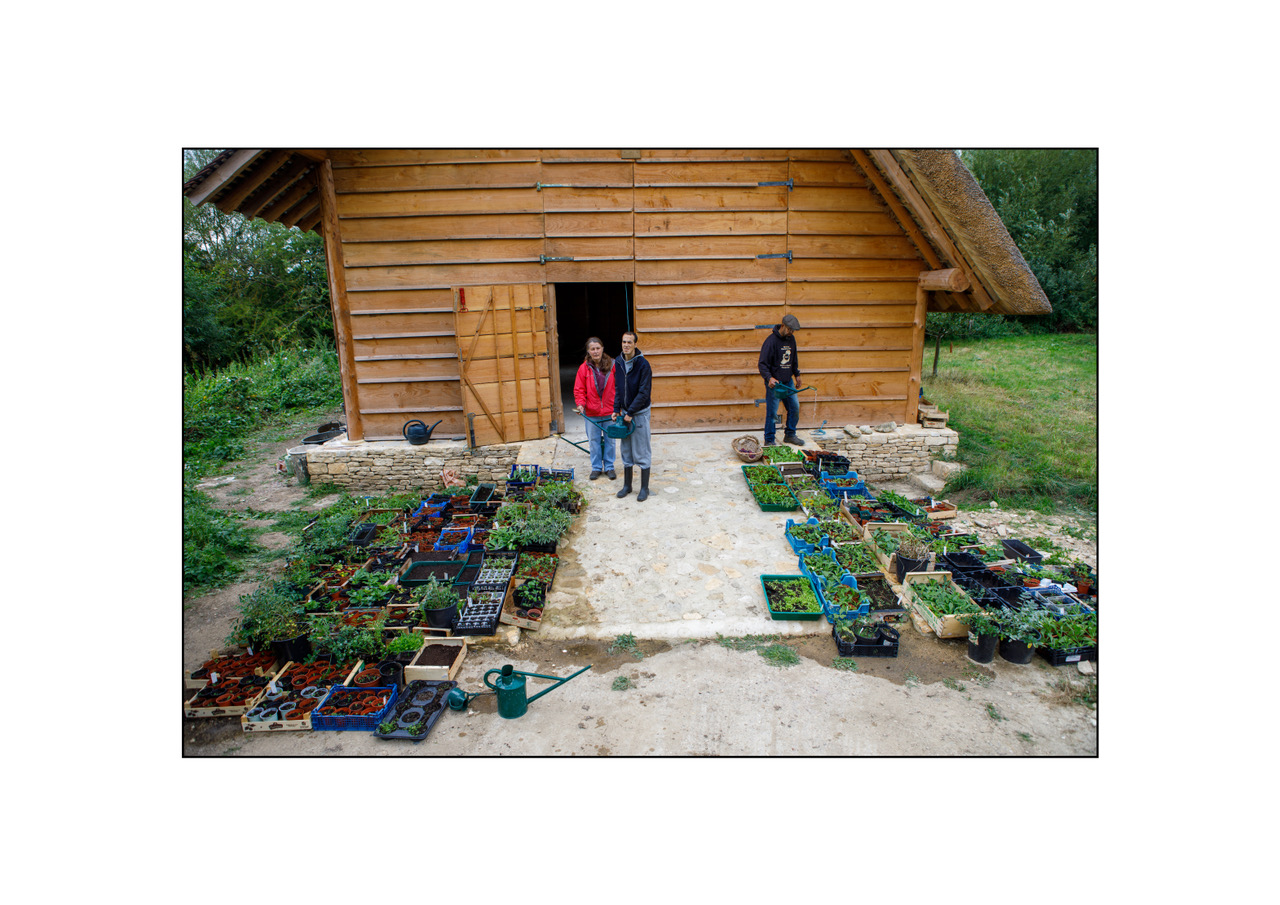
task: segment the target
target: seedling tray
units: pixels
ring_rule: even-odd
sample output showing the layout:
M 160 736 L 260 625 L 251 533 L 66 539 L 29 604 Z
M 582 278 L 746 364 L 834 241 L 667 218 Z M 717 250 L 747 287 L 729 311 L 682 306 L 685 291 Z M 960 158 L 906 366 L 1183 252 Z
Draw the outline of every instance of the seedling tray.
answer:
M 896 630 L 886 627 L 881 629 L 882 633 L 886 631 L 893 633 L 893 639 L 884 639 L 878 644 L 851 643 L 843 641 L 838 635 L 836 627 L 832 627 L 832 636 L 835 641 L 839 655 L 846 658 L 861 657 L 867 658 L 886 657 L 897 657 L 900 643 L 899 634 Z
M 828 622 L 834 623 L 836 613 L 841 609 L 829 598 L 826 583 L 816 581 L 814 582 L 818 597 Z M 864 616 L 870 614 L 870 602 L 866 602 L 855 608 L 840 611 L 850 617 Z M 838 583 L 843 586 L 859 590 L 857 579 L 847 572 Z
M 269 682 L 269 676 L 253 676 L 249 677 L 223 680 L 215 685 L 209 684 L 195 693 L 184 705 L 183 714 L 185 718 L 207 718 L 223 716 L 239 716 L 245 713 L 255 705 L 265 691 Z M 228 692 L 244 693 L 241 703 L 217 704 L 216 699 Z
M 1008 556 L 1037 565 L 1042 564 L 1043 554 L 1035 550 L 1021 540 L 1011 539 L 1003 539 L 1001 545 Z
M 210 680 L 210 672 L 218 672 L 222 680 L 253 675 L 270 675 L 278 664 L 275 656 L 268 651 L 250 654 L 246 647 L 233 647 L 219 650 L 211 650 L 209 657 L 201 666 L 184 674 L 184 687 L 190 690 L 198 690 L 204 688 Z M 207 665 L 212 661 L 223 661 L 219 663 L 214 663 L 211 670 Z
M 574 479 L 574 470 L 572 467 L 565 469 L 547 468 L 539 466 L 539 483 L 552 482 L 572 482 Z
M 394 706 L 397 690 L 395 686 L 378 686 L 359 688 L 352 686 L 334 686 L 312 713 L 312 728 L 317 731 L 373 731 L 386 715 Z M 352 693 L 369 691 L 385 693 L 387 702 L 376 714 L 357 716 L 336 715 L 325 713 L 327 707 L 333 706 L 334 702 Z
M 426 737 L 447 708 L 447 694 L 458 684 L 453 681 L 427 681 L 417 680 L 406 685 L 403 692 L 385 721 L 396 720 L 397 729 L 383 734 L 378 725 L 374 727 L 373 736 L 384 739 L 406 739 L 419 742 Z M 415 735 L 409 731 L 409 727 L 425 721 L 425 730 Z
M 435 577 L 439 580 L 451 583 L 455 580 L 465 566 L 464 562 L 456 560 L 451 560 L 447 562 L 433 562 L 427 561 L 413 562 L 400 574 L 399 583 L 406 587 L 416 587 L 425 584 L 430 577 Z
M 954 614 L 936 615 L 915 596 L 913 586 L 926 582 L 940 582 L 950 585 L 953 590 L 965 594 L 964 590 L 954 582 L 949 572 L 913 572 L 906 575 L 903 582 L 903 595 L 910 609 L 924 620 L 940 639 L 967 637 L 969 627 Z
M 796 580 L 808 583 L 813 588 L 813 582 L 804 575 L 770 575 L 760 575 L 762 591 L 768 611 L 772 619 L 780 621 L 816 621 L 824 617 L 820 592 L 814 587 L 815 595 L 819 604 L 819 608 L 811 612 L 781 612 L 773 610 L 765 583 L 769 581 L 786 580 Z
M 761 511 L 770 512 L 784 512 L 793 511 L 800 507 L 800 502 L 790 488 L 783 484 L 777 486 L 784 490 L 791 501 L 790 503 L 785 502 L 779 503 L 764 503 L 756 493 L 755 488 L 750 488 L 752 495 Z
M 456 636 L 486 636 L 494 634 L 497 628 L 506 596 L 492 592 L 473 594 L 454 624 L 452 634 Z

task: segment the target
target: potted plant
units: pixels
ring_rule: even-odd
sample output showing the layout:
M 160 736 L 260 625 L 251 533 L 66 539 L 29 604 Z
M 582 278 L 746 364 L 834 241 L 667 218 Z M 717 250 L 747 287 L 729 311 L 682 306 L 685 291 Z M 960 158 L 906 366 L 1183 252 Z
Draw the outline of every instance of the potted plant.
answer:
M 1035 648 L 1040 639 L 1039 622 L 1036 612 L 1029 609 L 1006 609 L 997 618 L 999 639 L 998 648 L 1000 656 L 1011 663 L 1024 665 L 1030 662 L 1035 652 Z
M 420 621 L 432 627 L 441 628 L 451 628 L 459 609 L 459 599 L 451 584 L 441 582 L 433 576 L 423 584 L 415 588 L 409 600 L 417 605 Z
M 898 582 L 901 583 L 906 573 L 910 572 L 927 571 L 929 563 L 929 552 L 927 544 L 920 538 L 912 533 L 903 533 L 896 550 L 895 569 Z
M 546 587 L 544 583 L 537 579 L 528 579 L 515 592 L 518 607 L 525 609 L 534 608 L 541 608 L 545 599 Z
M 409 663 L 425 641 L 424 637 L 420 634 L 415 632 L 406 631 L 396 633 L 396 637 L 385 644 L 385 655 L 400 663 Z
M 969 630 L 968 637 L 968 657 L 978 663 L 989 663 L 993 661 L 999 637 L 999 625 L 990 614 L 984 612 L 963 615 L 958 618 L 967 624 Z

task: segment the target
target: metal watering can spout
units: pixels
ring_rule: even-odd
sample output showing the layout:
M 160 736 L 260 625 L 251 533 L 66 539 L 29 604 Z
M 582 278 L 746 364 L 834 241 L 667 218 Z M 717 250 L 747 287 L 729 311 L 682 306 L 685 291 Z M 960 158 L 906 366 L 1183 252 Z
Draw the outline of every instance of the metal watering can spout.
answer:
M 512 720 L 525 714 L 528 704 L 591 668 L 589 665 L 565 678 L 517 671 L 508 663 L 500 669 L 489 670 L 484 677 L 484 684 L 496 692 L 499 716 Z M 526 677 L 554 680 L 554 684 L 530 697 L 526 695 Z M 498 675 L 496 682 L 489 681 L 492 675 Z

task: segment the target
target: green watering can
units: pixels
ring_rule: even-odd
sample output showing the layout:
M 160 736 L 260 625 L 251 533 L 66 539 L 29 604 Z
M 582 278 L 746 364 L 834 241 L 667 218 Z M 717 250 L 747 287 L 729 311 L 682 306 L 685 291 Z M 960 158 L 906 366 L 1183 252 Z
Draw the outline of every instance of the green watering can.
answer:
M 507 719 L 515 719 L 525 714 L 529 703 L 572 679 L 591 668 L 589 665 L 565 678 L 517 671 L 508 663 L 500 669 L 489 670 L 484 677 L 484 684 L 495 691 L 497 699 L 497 708 L 500 716 Z M 449 693 L 448 702 L 451 709 L 458 710 L 464 709 L 469 699 L 475 697 L 456 688 Z M 526 692 L 526 677 L 554 680 L 554 684 L 528 698 Z M 498 675 L 495 682 L 490 682 L 490 676 Z

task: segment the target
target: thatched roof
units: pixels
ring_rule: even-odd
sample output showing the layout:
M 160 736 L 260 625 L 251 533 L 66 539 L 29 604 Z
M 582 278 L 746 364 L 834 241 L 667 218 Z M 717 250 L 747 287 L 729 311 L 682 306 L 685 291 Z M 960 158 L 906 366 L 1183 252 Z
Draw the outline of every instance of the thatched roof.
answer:
M 980 186 L 953 149 L 903 150 L 870 153 L 880 175 L 888 182 L 900 202 L 907 208 L 943 267 L 958 267 L 967 272 L 976 285 L 970 293 L 952 294 L 957 308 L 1005 314 L 1038 315 L 1052 312 L 1047 297 Z M 949 310 L 944 299 L 935 298 L 944 304 L 931 305 L 931 310 Z M 984 292 L 992 304 L 983 310 L 981 302 Z M 910 185 L 898 185 L 904 174 Z M 928 220 L 934 220 L 932 231 Z
M 1048 314 L 1050 303 L 983 191 L 953 150 L 853 150 L 848 154 L 878 192 L 932 269 L 960 268 L 972 286 L 965 292 L 931 292 L 930 311 L 967 310 L 1006 314 Z M 250 217 L 259 217 L 307 230 L 318 229 L 321 213 L 316 169 L 326 152 L 314 150 L 235 149 L 223 152 L 184 184 L 183 192 L 195 204 L 210 202 L 225 212 L 236 211 Z

